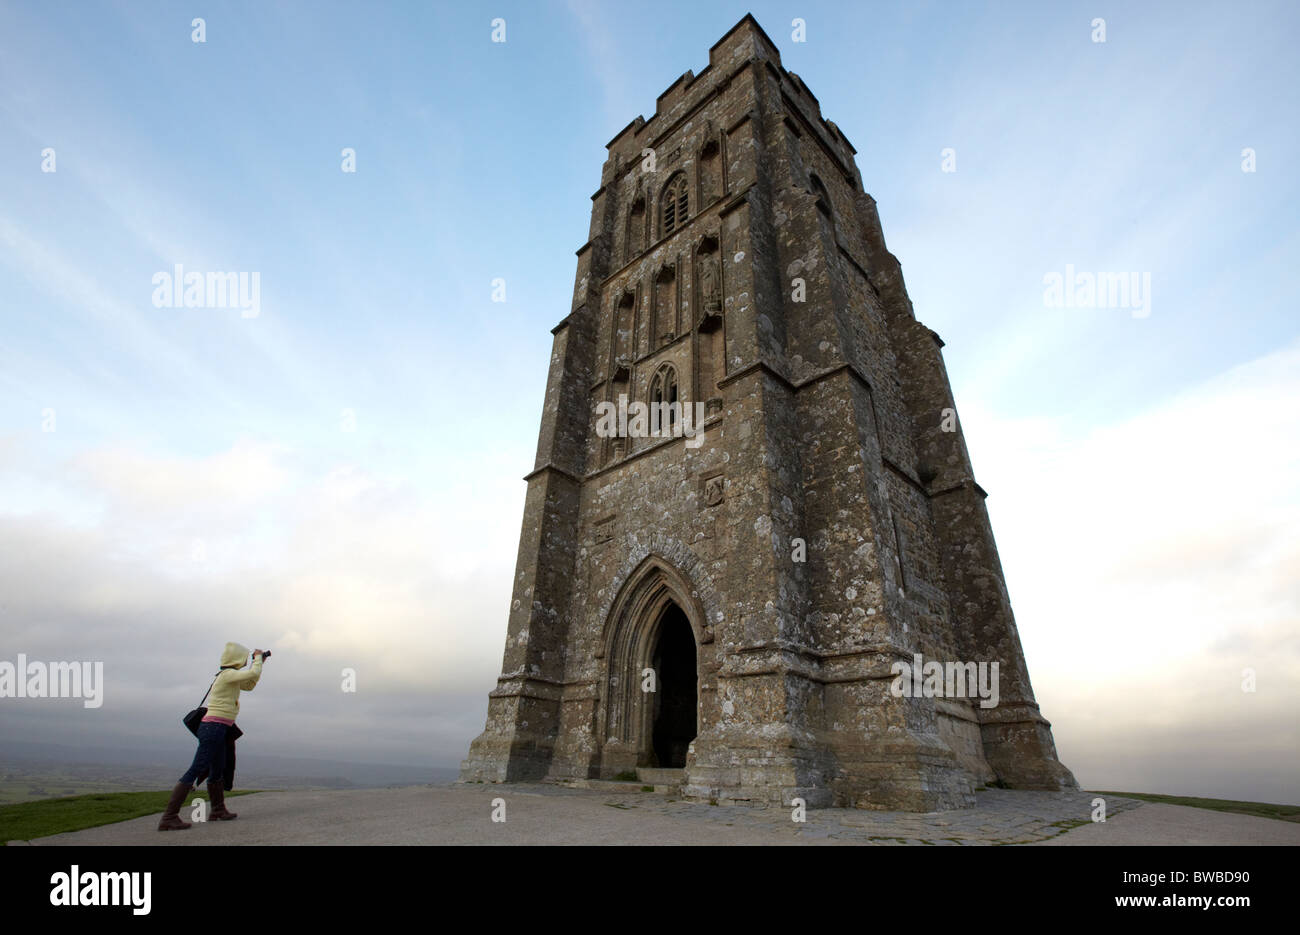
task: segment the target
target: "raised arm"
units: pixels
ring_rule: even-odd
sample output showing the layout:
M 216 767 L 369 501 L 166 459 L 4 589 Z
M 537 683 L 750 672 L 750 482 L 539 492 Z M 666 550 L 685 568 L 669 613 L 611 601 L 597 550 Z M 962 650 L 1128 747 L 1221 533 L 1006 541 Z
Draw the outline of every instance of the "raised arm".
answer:
M 245 670 L 229 670 L 232 674 L 228 676 L 228 680 L 238 685 L 242 691 L 251 691 L 255 686 L 260 678 L 264 659 L 260 653 L 255 653 L 252 664 Z

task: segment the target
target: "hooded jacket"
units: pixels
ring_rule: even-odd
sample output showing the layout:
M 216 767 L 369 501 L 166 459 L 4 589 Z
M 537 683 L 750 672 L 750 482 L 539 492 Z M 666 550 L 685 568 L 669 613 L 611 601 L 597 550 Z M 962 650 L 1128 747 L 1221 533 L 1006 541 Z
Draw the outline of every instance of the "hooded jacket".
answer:
M 236 720 L 239 709 L 239 695 L 241 691 L 251 691 L 258 682 L 262 669 L 262 658 L 255 659 L 250 666 L 245 668 L 250 650 L 236 642 L 228 642 L 221 658 L 221 670 L 214 682 L 209 693 L 207 703 L 209 717 L 218 717 Z

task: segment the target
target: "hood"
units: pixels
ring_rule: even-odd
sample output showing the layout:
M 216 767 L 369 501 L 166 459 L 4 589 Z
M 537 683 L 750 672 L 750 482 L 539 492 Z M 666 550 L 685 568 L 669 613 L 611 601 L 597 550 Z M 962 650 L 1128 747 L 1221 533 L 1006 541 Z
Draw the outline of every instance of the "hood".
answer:
M 235 642 L 228 642 L 222 654 L 220 663 L 221 667 L 234 666 L 242 668 L 246 662 L 249 655 L 250 650 L 242 645 Z

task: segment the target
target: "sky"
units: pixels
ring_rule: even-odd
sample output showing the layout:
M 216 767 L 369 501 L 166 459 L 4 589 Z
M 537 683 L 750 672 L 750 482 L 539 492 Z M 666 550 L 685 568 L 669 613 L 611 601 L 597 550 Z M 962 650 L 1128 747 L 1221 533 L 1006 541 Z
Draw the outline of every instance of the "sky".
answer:
M 702 71 L 712 44 L 751 11 L 849 140 L 920 319 L 939 333 L 977 479 L 984 489 L 1033 683 L 1063 761 L 1087 788 L 1300 801 L 1300 319 L 1296 307 L 1300 7 L 1290 3 L 486 3 L 216 3 L 196 13 L 163 3 L 2 3 L 0 21 L 0 659 L 103 660 L 105 704 L 90 711 L 77 699 L 0 699 L 0 740 L 139 749 L 187 765 L 193 745 L 178 718 L 196 704 L 226 640 L 274 649 L 261 686 L 243 701 L 241 757 L 266 753 L 455 767 L 478 732 L 500 667 L 527 473 L 532 467 L 554 324 L 566 315 L 607 143 L 686 70 Z M 234 308 L 158 307 L 154 275 L 182 269 L 258 272 L 257 315 Z M 1150 274 L 1146 310 L 1049 306 L 1044 278 L 1067 270 Z M 357 692 L 340 690 L 343 667 L 357 671 Z

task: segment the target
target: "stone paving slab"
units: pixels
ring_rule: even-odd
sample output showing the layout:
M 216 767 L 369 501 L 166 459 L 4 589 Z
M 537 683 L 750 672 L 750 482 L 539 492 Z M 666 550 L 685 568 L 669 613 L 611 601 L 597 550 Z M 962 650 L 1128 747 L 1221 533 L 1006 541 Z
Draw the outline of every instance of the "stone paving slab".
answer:
M 33 840 L 34 845 L 136 845 L 169 846 L 307 844 L 322 845 L 408 844 L 849 845 L 919 845 L 1219 843 L 1300 843 L 1300 824 L 1108 797 L 1105 825 L 1090 822 L 1094 794 L 991 790 L 976 793 L 976 808 L 923 814 L 845 809 L 808 810 L 806 824 L 792 823 L 789 810 L 685 802 L 629 783 L 625 789 L 579 789 L 547 784 L 461 784 L 365 790 L 260 793 L 228 800 L 241 817 L 233 822 L 197 824 L 189 830 L 159 833 L 155 816 Z M 495 799 L 506 801 L 506 822 L 491 821 Z
M 1141 808 L 1118 822 L 1090 823 L 1058 838 L 1049 839 L 1045 844 L 1056 846 L 1088 846 L 1137 843 L 1148 845 L 1300 845 L 1300 823 L 1268 818 L 1158 803 L 1143 802 Z

